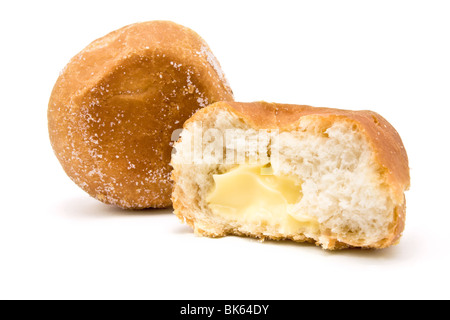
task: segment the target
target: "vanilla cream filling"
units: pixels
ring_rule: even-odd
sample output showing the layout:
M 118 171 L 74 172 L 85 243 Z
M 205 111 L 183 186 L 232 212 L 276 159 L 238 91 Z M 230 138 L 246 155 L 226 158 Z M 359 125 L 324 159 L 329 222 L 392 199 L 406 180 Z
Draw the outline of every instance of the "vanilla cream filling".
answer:
M 275 176 L 272 168 L 269 164 L 264 166 L 241 165 L 223 174 L 212 175 L 215 183 L 214 188 L 207 198 L 209 206 L 213 213 L 227 220 L 246 225 L 250 224 L 255 227 L 259 226 L 269 229 L 276 229 L 279 233 L 288 234 L 311 232 L 315 234 L 318 230 L 318 223 L 315 218 L 295 213 L 295 206 L 302 198 L 301 182 L 287 176 Z

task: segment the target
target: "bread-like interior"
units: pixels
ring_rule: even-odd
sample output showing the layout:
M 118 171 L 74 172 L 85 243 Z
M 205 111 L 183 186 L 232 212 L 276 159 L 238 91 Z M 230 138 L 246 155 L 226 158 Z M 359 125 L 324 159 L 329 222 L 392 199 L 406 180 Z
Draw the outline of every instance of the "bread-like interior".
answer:
M 194 228 L 197 233 L 213 237 L 231 234 L 273 239 L 288 239 L 313 242 L 327 249 L 336 249 L 348 247 L 382 248 L 397 243 L 404 225 L 404 191 L 409 184 L 409 172 L 406 183 L 399 183 L 390 176 L 389 163 L 383 163 L 377 143 L 364 122 L 328 109 L 317 109 L 298 106 L 281 106 L 261 103 L 252 105 L 225 103 L 218 103 L 200 112 L 187 122 L 172 159 L 175 186 L 173 197 L 175 213 Z M 390 132 L 387 136 L 391 136 L 393 128 L 384 124 L 385 120 L 375 114 L 370 114 L 371 126 Z M 381 141 L 384 147 L 389 148 L 386 141 Z M 392 152 L 397 150 L 393 144 Z

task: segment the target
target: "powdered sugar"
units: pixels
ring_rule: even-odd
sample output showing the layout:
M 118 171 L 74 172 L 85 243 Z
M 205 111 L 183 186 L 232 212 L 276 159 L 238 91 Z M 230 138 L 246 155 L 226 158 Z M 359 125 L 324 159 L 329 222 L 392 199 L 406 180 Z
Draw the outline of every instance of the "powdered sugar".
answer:
M 184 60 L 183 55 L 169 54 L 153 51 L 155 47 L 162 48 L 156 43 L 140 43 L 138 47 L 133 48 L 131 38 L 135 33 L 126 34 L 132 26 L 94 42 L 73 59 L 61 72 L 58 90 L 66 95 L 53 100 L 49 110 L 52 142 L 56 153 L 68 174 L 76 183 L 90 194 L 102 201 L 128 208 L 168 205 L 171 186 L 166 147 L 170 149 L 170 141 L 165 141 L 166 133 L 179 126 L 198 109 L 206 106 L 219 96 L 228 96 L 230 91 L 218 89 L 219 93 L 204 92 L 204 88 L 211 88 L 202 83 L 209 73 L 217 84 L 217 77 L 224 81 L 224 76 L 217 61 L 205 44 L 198 53 L 198 60 L 193 63 L 191 58 Z M 140 67 L 158 66 L 147 73 L 155 88 L 140 87 L 132 77 L 135 73 L 124 61 L 140 61 Z M 105 61 L 97 59 L 92 65 L 94 55 L 105 57 Z M 113 51 L 105 55 L 111 43 Z M 148 122 L 154 123 L 154 128 L 146 126 Z M 154 116 L 147 110 L 155 108 Z M 195 51 L 189 53 L 196 58 Z M 158 62 L 163 61 L 160 68 Z M 115 77 L 109 77 L 113 72 Z
M 230 88 L 230 85 L 223 72 L 218 61 L 214 55 L 206 44 L 203 44 L 200 50 L 201 51 L 197 51 L 197 54 L 205 57 L 208 62 L 213 68 L 221 81 L 224 82 L 227 87 Z

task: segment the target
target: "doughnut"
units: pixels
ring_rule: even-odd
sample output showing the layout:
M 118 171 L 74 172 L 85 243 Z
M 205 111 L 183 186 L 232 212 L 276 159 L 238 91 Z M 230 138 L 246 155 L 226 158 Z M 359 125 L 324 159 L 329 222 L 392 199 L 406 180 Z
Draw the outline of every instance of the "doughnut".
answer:
M 231 235 L 245 236 L 274 240 L 289 239 L 298 242 L 310 242 L 329 250 L 343 249 L 352 247 L 382 249 L 398 243 L 405 226 L 406 205 L 404 193 L 410 186 L 408 158 L 399 134 L 383 117 L 373 111 L 356 111 L 262 102 L 249 103 L 227 102 L 218 102 L 200 110 L 184 124 L 184 130 L 179 141 L 175 145 L 176 152 L 172 158 L 174 187 L 173 196 L 173 206 L 175 215 L 192 227 L 197 234 L 212 237 Z
M 90 44 L 73 58 L 62 71 L 52 91 L 48 108 L 48 126 L 51 145 L 65 172 L 76 184 L 93 197 L 105 203 L 128 209 L 161 208 L 170 206 L 173 185 L 170 179 L 172 146 L 177 137 L 177 129 L 182 128 L 184 121 L 194 114 L 197 110 L 217 101 L 233 101 L 233 94 L 217 60 L 204 40 L 192 30 L 169 21 L 151 21 L 130 25 L 114 31 Z

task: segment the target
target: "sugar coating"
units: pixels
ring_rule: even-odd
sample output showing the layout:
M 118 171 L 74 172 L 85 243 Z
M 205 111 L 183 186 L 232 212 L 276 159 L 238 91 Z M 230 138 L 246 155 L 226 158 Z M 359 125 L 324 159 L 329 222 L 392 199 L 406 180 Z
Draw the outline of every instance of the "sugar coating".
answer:
M 232 100 L 232 92 L 222 81 L 223 74 L 216 70 L 207 57 L 213 57 L 203 45 L 203 41 L 189 29 L 167 22 L 152 22 L 128 26 L 95 41 L 71 60 L 62 71 L 53 91 L 48 110 L 50 138 L 56 155 L 71 179 L 92 196 L 104 202 L 126 208 L 138 209 L 150 207 L 163 207 L 171 205 L 170 196 L 172 186 L 169 163 L 171 154 L 172 132 L 181 127 L 185 120 L 199 109 L 219 100 Z M 173 33 L 173 43 L 159 39 Z M 196 51 L 203 51 L 203 55 L 196 55 Z M 204 77 L 205 73 L 213 76 Z M 184 42 L 179 46 L 178 41 Z

